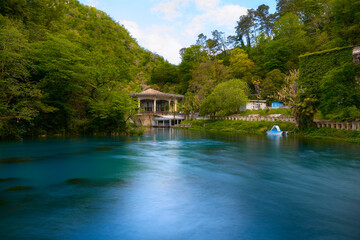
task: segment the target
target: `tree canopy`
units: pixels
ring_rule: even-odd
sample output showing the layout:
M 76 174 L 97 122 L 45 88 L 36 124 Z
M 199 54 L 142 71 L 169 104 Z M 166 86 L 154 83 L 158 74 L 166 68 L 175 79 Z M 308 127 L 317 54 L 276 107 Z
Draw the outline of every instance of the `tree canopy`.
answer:
M 159 62 L 163 64 L 160 57 L 141 48 L 129 34 L 125 28 L 114 21 L 106 14 L 92 7 L 84 6 L 77 1 L 53 0 L 36 0 L 32 1 L 18 0 L 0 1 L 0 63 L 1 67 L 0 78 L 0 137 L 23 136 L 58 133 L 85 133 L 117 131 L 127 131 L 127 126 L 126 122 L 128 114 L 132 114 L 136 108 L 128 92 L 141 90 L 141 85 L 149 84 L 153 70 Z
M 238 112 L 243 104 L 244 106 L 248 100 L 247 94 L 248 88 L 246 82 L 239 79 L 231 79 L 231 80 L 218 84 L 211 93 L 202 103 L 200 107 L 200 113 L 203 115 L 216 115 L 220 116 Z

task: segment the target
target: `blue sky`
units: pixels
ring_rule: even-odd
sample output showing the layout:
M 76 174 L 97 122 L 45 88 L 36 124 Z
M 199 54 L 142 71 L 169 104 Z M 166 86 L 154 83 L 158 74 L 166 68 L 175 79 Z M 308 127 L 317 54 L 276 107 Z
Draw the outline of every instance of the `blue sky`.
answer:
M 162 56 L 170 62 L 174 64 L 180 63 L 179 49 L 187 47 L 196 42 L 197 36 L 201 33 L 211 37 L 211 31 L 216 30 L 222 31 L 229 35 L 235 35 L 235 30 L 236 22 L 242 14 L 246 14 L 247 8 L 255 8 L 262 4 L 270 5 L 270 12 L 275 12 L 276 0 L 79 0 L 82 4 L 93 6 L 105 12 L 116 21 L 124 25 L 130 33 L 138 42 L 143 47 Z

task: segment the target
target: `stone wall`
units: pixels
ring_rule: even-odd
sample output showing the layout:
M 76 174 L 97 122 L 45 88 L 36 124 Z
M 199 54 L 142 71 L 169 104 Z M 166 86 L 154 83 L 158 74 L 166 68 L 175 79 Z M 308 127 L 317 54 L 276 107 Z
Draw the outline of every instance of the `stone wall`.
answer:
M 233 115 L 235 116 L 217 117 L 213 117 L 210 119 L 215 120 L 232 120 L 253 121 L 271 121 L 273 122 L 278 121 L 295 123 L 296 122 L 294 118 L 289 117 L 277 116 L 243 116 Z M 327 127 L 338 129 L 351 130 L 355 130 L 360 131 L 360 122 L 336 122 L 320 120 L 314 120 L 315 123 L 318 128 Z

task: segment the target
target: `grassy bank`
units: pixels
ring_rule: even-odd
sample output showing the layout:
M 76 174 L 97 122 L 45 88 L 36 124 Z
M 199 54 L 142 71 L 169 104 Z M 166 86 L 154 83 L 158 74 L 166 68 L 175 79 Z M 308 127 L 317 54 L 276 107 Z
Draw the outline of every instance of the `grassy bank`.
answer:
M 311 129 L 301 132 L 298 131 L 294 123 L 282 122 L 251 121 L 237 121 L 221 120 L 217 121 L 207 120 L 194 120 L 192 121 L 184 121 L 181 123 L 191 123 L 190 130 L 204 131 L 223 132 L 227 132 L 243 134 L 252 134 L 265 135 L 267 130 L 270 130 L 273 125 L 278 125 L 283 130 L 289 131 L 291 135 L 292 134 L 304 137 L 316 139 L 323 139 L 346 142 L 360 143 L 360 131 L 341 130 L 329 128 Z
M 184 121 L 181 123 L 191 123 L 191 127 L 190 130 L 209 131 L 214 131 L 227 132 L 245 134 L 266 134 L 266 131 L 271 129 L 272 126 L 276 124 L 282 129 L 289 131 L 294 131 L 296 128 L 295 124 L 286 122 L 276 122 L 256 121 L 252 122 L 248 121 L 237 121 L 221 120 L 217 121 L 207 120 L 194 120 L 192 121 Z
M 292 117 L 292 114 L 290 109 L 286 108 L 280 108 L 278 109 L 265 109 L 251 110 L 241 111 L 239 114 L 239 115 L 244 116 L 246 116 L 250 114 L 258 114 L 261 116 L 267 116 L 271 114 L 282 114 L 282 116 Z
M 360 144 L 360 131 L 346 130 L 332 129 L 334 128 L 324 127 L 326 128 L 315 129 L 311 129 L 301 132 L 295 133 L 298 135 L 310 138 L 317 139 L 322 139 L 338 141 L 356 143 Z

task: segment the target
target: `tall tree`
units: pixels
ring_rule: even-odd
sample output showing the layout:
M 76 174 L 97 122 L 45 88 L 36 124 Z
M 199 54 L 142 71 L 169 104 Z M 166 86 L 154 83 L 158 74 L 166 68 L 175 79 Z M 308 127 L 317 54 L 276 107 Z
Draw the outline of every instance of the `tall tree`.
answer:
M 330 9 L 330 19 L 328 29 L 329 27 L 330 34 L 336 44 L 332 45 L 355 45 L 360 43 L 360 0 L 333 0 Z
M 179 66 L 179 80 L 182 86 L 181 91 L 181 93 L 185 93 L 187 90 L 189 86 L 189 81 L 191 80 L 192 76 L 192 71 L 199 66 L 199 64 L 208 59 L 207 57 L 207 53 L 204 51 L 202 51 L 202 47 L 199 45 L 191 45 L 190 47 L 181 49 L 181 53 L 180 53 L 182 60 Z
M 30 59 L 30 46 L 26 39 L 25 35 L 17 29 L 22 27 L 19 23 L 15 25 L 5 18 L 0 15 L 0 22 L 2 23 L 0 29 L 0 136 L 13 136 L 20 135 L 33 124 L 35 118 L 42 112 L 52 112 L 54 109 L 43 104 L 43 93 L 40 91 L 36 82 L 32 82 L 30 78 L 30 73 L 32 66 Z
M 247 47 L 251 47 L 252 36 L 253 32 L 254 18 L 253 14 L 249 14 L 249 11 L 247 15 L 242 15 L 237 23 L 237 26 L 235 27 L 236 31 L 236 38 L 242 47 L 245 47 L 244 37 L 245 39 L 247 44 L 246 45 Z
M 254 64 L 254 62 L 250 59 L 249 59 L 248 55 L 244 50 L 239 48 L 236 48 L 231 51 L 230 65 L 229 70 L 230 68 L 230 72 L 234 78 L 243 78 L 247 76 L 251 76 L 253 72 Z
M 213 38 L 212 39 L 215 43 L 215 48 L 216 54 L 220 53 L 224 53 L 224 55 L 226 55 L 227 47 L 227 41 L 225 35 L 225 33 L 217 30 L 213 30 L 212 33 Z
M 276 69 L 275 69 L 266 74 L 266 78 L 264 80 L 262 84 L 262 96 L 265 100 L 266 99 L 274 101 L 274 100 L 278 100 L 278 93 L 283 87 L 285 83 L 284 79 L 286 75 L 281 72 L 280 70 Z
M 208 61 L 201 63 L 198 67 L 193 70 L 192 74 L 192 78 L 189 83 L 189 87 L 188 91 L 194 93 L 194 107 L 198 110 L 202 101 L 209 95 L 216 85 L 229 79 L 229 74 L 227 68 L 223 65 L 218 63 L 218 61 L 214 61 L 208 60 Z
M 151 77 L 151 81 L 153 84 L 164 85 L 167 83 L 173 83 L 173 84 L 178 82 L 178 72 L 177 67 L 173 65 L 167 61 L 163 61 L 165 62 L 159 64 L 153 69 Z
M 258 30 L 259 31 L 265 32 L 266 36 L 268 36 L 268 38 L 271 34 L 274 22 L 276 19 L 277 14 L 269 14 L 269 6 L 263 4 L 259 6 L 258 7 L 255 12 L 255 16 L 258 24 L 259 25 Z
M 203 101 L 200 107 L 200 113 L 203 115 L 226 115 L 238 112 L 241 106 L 246 104 L 248 100 L 247 94 L 248 92 L 248 88 L 246 82 L 242 81 L 239 79 L 233 79 L 226 82 L 218 84 L 214 89 L 210 95 Z

